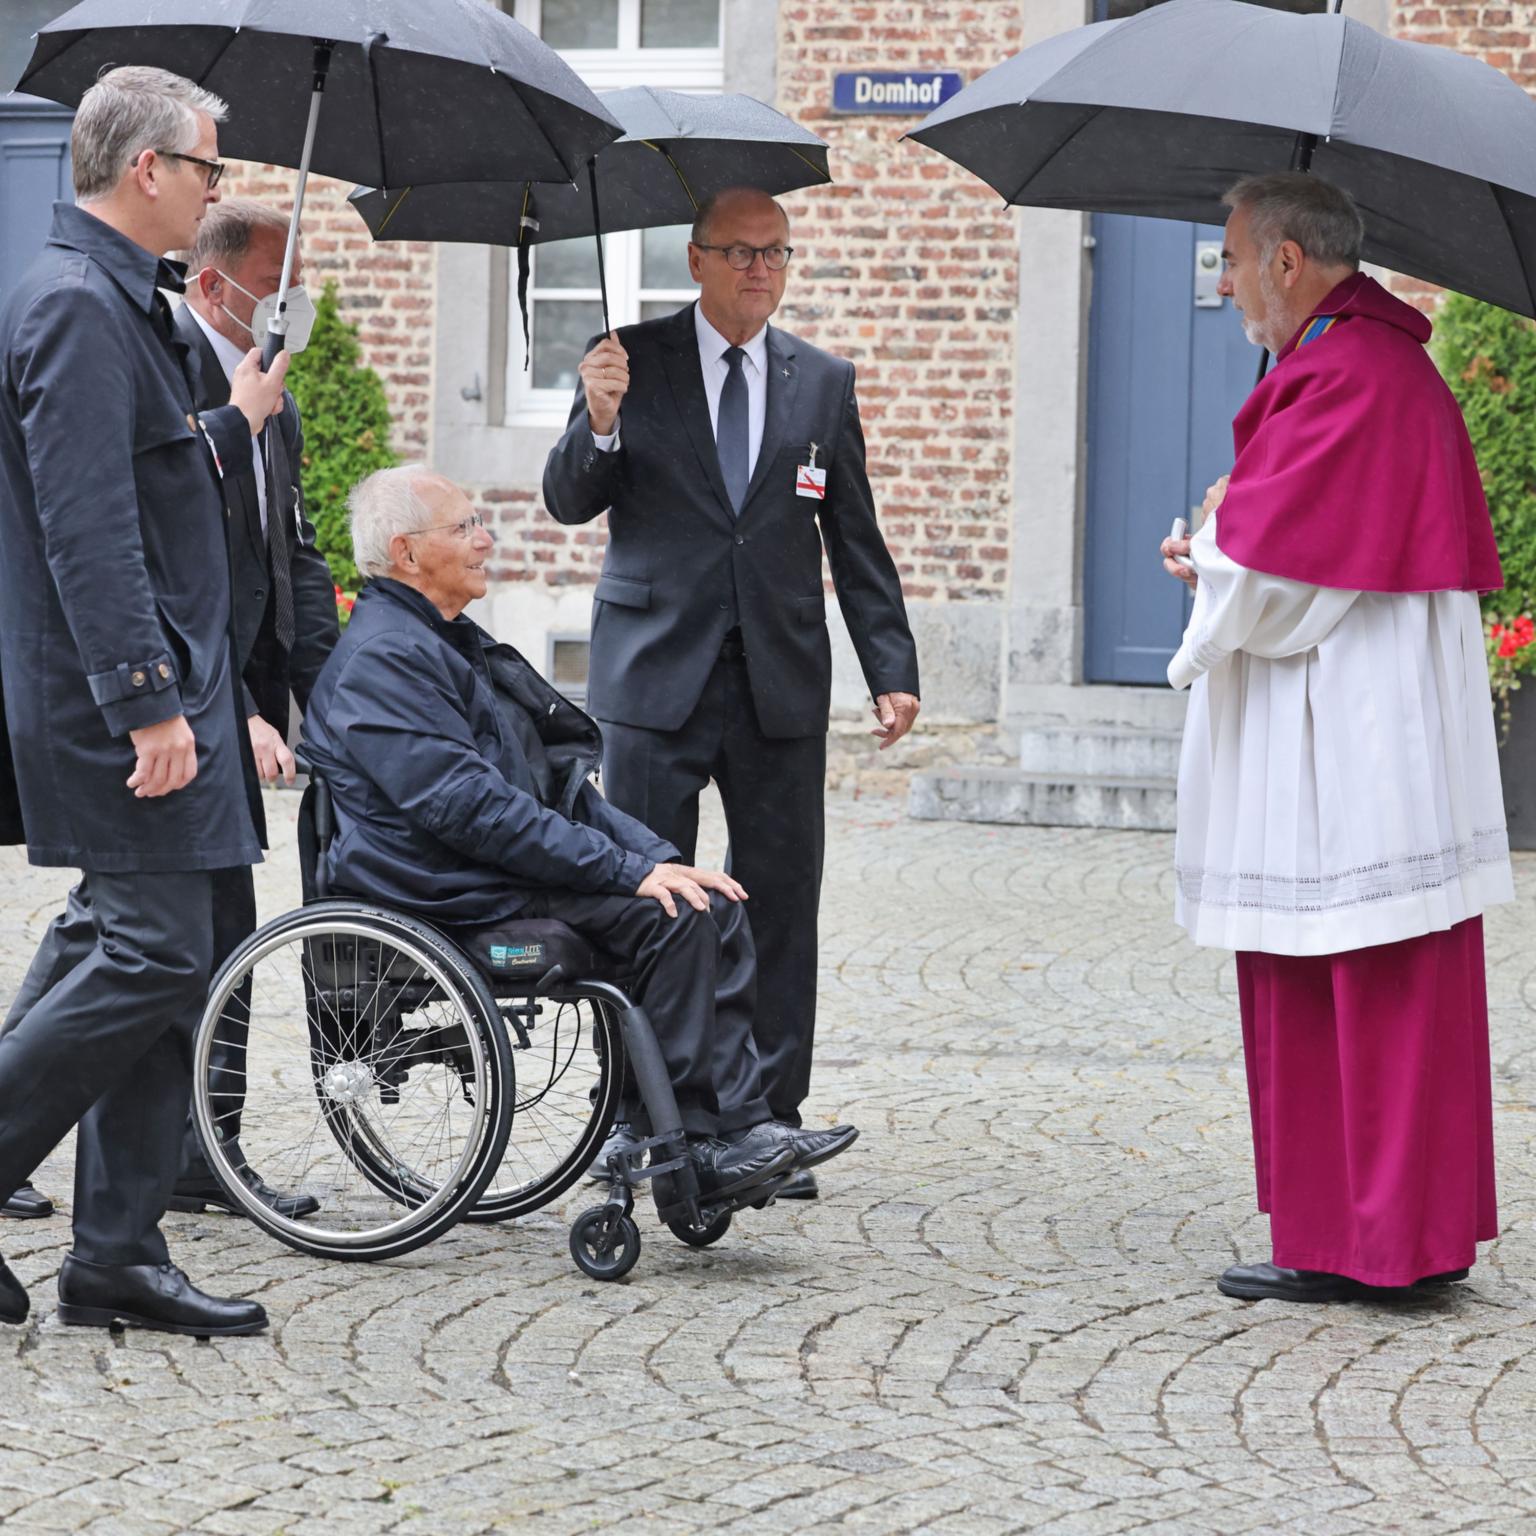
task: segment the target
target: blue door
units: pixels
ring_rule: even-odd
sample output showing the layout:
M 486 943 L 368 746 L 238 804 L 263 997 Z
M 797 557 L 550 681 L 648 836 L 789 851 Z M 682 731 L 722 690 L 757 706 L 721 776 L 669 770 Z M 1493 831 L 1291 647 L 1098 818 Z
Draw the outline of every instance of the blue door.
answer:
M 7 292 L 43 246 L 49 231 L 54 201 L 72 201 L 68 143 L 73 115 L 66 109 L 28 96 L 0 96 L 0 299 Z
M 1213 292 L 1220 269 L 1221 227 L 1114 215 L 1094 216 L 1087 406 L 1086 538 L 1084 572 L 1086 681 L 1106 683 L 1161 683 L 1187 620 L 1187 588 L 1164 574 L 1156 549 L 1177 516 L 1193 522 L 1207 486 L 1231 468 L 1231 420 L 1253 386 L 1260 352 L 1246 340 L 1233 306 Z

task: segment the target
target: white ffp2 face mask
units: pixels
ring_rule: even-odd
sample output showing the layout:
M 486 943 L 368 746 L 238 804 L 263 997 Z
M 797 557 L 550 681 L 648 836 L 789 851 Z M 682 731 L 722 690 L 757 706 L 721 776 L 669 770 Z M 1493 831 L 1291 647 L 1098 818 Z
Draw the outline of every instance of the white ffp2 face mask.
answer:
M 307 347 L 315 324 L 316 314 L 314 303 L 301 284 L 289 287 L 287 295 L 287 318 L 286 351 L 297 355 Z M 226 315 L 251 333 L 254 346 L 263 346 L 272 319 L 277 313 L 278 296 L 275 292 L 260 300 L 225 273 L 219 272 L 220 277 L 255 302 L 249 325 L 235 317 L 228 309 L 221 305 Z

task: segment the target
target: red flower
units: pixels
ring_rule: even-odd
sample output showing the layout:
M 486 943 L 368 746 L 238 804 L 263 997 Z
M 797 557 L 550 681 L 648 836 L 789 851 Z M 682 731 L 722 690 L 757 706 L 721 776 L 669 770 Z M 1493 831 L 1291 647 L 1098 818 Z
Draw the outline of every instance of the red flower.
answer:
M 1506 634 L 1499 644 L 1496 654 L 1501 658 L 1507 659 L 1514 656 L 1522 647 L 1512 634 Z

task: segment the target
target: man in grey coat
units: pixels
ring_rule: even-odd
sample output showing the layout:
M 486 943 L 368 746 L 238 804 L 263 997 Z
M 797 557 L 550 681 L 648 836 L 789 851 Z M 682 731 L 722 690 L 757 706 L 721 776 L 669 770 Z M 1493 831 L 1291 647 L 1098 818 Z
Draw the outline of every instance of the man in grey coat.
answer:
M 45 944 L 34 961 L 30 1004 L 0 1035 L 0 1199 L 8 1196 L 78 1121 L 73 1249 L 59 1272 L 60 1320 L 71 1324 L 140 1326 L 200 1335 L 251 1333 L 267 1325 L 260 1304 L 205 1295 L 171 1264 L 158 1224 L 178 1168 L 191 1080 L 191 1039 L 210 979 L 214 871 L 259 860 L 260 805 L 232 656 L 227 542 L 219 477 L 281 403 L 284 360 L 263 376 L 254 350 L 236 373 L 229 407 L 196 414 L 184 345 L 177 345 L 163 288 L 180 289 L 183 270 L 162 255 L 192 245 L 205 208 L 216 199 L 218 98 L 165 71 L 134 67 L 108 73 L 83 97 L 72 135 L 76 206 L 58 205 L 49 242 L 0 312 L 0 651 L 15 801 L 33 864 L 80 868 L 95 943 Z M 0 1262 L 0 1321 L 22 1322 L 30 1302 L 18 1279 Z

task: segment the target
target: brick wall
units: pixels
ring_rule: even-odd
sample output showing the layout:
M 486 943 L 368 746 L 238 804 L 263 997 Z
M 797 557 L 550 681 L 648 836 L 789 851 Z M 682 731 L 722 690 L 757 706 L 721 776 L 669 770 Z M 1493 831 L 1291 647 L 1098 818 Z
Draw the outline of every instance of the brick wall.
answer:
M 1001 600 L 1006 586 L 1011 490 L 1018 255 L 1016 217 L 992 191 L 937 153 L 898 139 L 920 116 L 839 116 L 830 111 L 833 74 L 850 68 L 954 69 L 958 60 L 996 62 L 1020 48 L 1021 5 L 998 0 L 929 0 L 925 3 L 783 0 L 779 22 L 778 107 L 829 142 L 834 185 L 788 197 L 796 250 L 794 275 L 780 317 L 785 326 L 855 362 L 871 474 L 883 527 L 911 597 Z
M 342 314 L 357 325 L 367 360 L 383 377 L 394 423 L 393 448 L 406 459 L 426 456 L 431 415 L 434 246 L 421 242 L 374 242 L 362 221 L 345 203 L 353 184 L 312 176 L 307 186 L 301 240 L 306 289 L 317 299 L 327 281 L 336 281 Z M 227 195 L 256 198 L 285 213 L 291 211 L 296 175 L 292 170 L 235 162 L 222 185 Z

